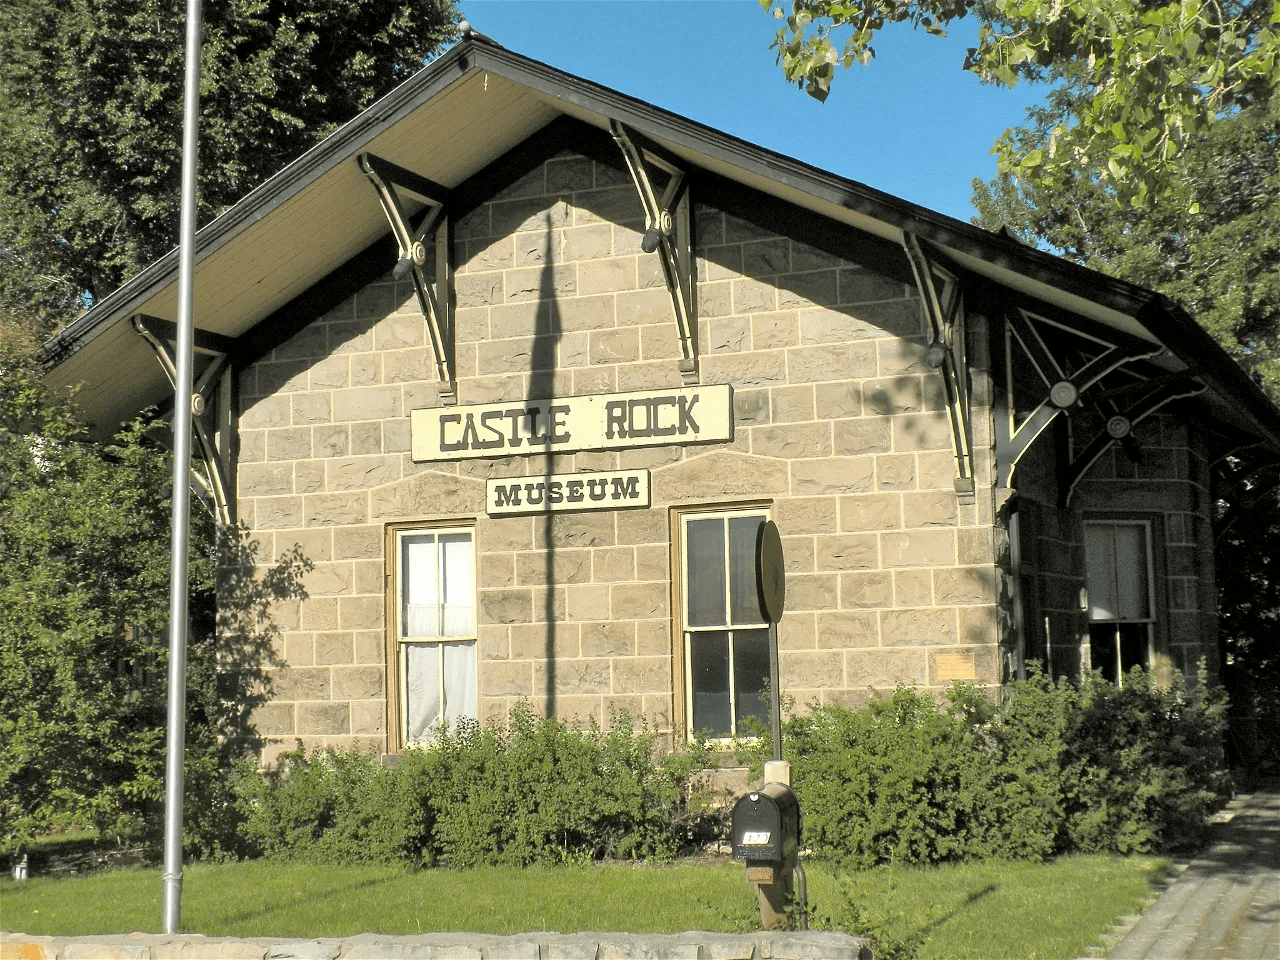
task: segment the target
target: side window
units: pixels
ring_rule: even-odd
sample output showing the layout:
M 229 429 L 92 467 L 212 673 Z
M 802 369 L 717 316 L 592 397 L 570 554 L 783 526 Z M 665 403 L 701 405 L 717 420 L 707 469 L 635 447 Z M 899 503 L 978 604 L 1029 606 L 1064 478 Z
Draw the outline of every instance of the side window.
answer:
M 477 666 L 475 600 L 475 566 L 473 533 L 470 529 L 446 528 L 396 531 L 394 539 L 395 557 L 395 598 L 391 674 L 400 743 L 406 746 L 429 740 L 442 722 L 451 727 L 460 719 L 477 716 Z
M 1122 684 L 1124 674 L 1135 666 L 1150 668 L 1152 657 L 1154 606 L 1152 591 L 1151 541 L 1149 525 L 1140 521 L 1110 521 L 1085 523 L 1086 582 L 1089 610 L 1090 663 L 1112 682 Z
M 723 739 L 738 734 L 745 718 L 753 716 L 768 724 L 769 710 L 766 700 L 769 671 L 769 625 L 763 620 L 756 588 L 755 559 L 757 534 L 769 515 L 763 510 L 688 514 L 681 518 L 681 570 L 686 720 L 689 732 Z

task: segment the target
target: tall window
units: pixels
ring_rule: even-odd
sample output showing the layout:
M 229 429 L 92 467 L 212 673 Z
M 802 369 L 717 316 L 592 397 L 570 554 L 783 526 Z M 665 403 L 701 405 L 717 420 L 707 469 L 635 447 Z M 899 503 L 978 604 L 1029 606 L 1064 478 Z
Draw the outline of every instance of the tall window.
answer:
M 398 530 L 395 535 L 396 567 L 396 610 L 394 627 L 399 734 L 405 745 L 428 741 L 441 723 L 452 726 L 460 719 L 477 715 L 475 572 L 473 533 L 468 529 Z
M 1087 522 L 1084 529 L 1091 665 L 1112 682 L 1123 683 L 1123 675 L 1135 666 L 1149 668 L 1152 656 L 1153 601 L 1151 567 L 1150 529 L 1144 521 Z
M 736 735 L 746 717 L 755 716 L 768 725 L 769 711 L 766 696 L 769 673 L 769 629 L 763 618 L 756 583 L 755 563 L 757 535 L 769 514 L 758 511 L 689 514 L 681 518 L 685 694 L 688 730 L 720 738 Z

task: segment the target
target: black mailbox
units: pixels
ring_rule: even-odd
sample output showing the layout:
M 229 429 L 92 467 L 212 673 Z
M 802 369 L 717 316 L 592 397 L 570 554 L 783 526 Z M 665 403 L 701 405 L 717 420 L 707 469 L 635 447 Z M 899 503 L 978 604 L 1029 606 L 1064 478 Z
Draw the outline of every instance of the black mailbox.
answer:
M 800 842 L 800 824 L 798 800 L 790 787 L 782 783 L 772 782 L 740 798 L 735 804 L 732 816 L 732 835 L 733 857 L 740 860 L 759 861 L 795 861 Z

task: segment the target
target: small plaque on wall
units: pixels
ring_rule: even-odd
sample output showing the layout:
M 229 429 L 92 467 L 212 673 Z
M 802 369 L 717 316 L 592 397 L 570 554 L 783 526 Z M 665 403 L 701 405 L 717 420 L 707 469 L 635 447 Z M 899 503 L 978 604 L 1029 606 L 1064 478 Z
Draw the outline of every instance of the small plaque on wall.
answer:
M 628 508 L 648 508 L 651 502 L 651 478 L 648 469 L 614 472 L 591 472 L 533 477 L 500 478 L 488 480 L 486 486 L 487 513 L 491 516 Z
M 934 663 L 937 681 L 967 681 L 976 679 L 975 660 L 973 654 L 938 654 Z

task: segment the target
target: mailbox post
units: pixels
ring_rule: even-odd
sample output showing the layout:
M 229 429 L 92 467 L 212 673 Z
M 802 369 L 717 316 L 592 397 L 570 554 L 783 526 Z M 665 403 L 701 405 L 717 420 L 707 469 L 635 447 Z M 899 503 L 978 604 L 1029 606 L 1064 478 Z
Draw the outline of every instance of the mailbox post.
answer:
M 766 929 L 789 929 L 787 908 L 795 899 L 793 874 L 797 864 L 800 839 L 799 806 L 794 792 L 785 784 L 773 782 L 741 797 L 735 804 L 732 819 L 733 857 L 746 861 L 746 879 L 756 887 L 761 911 L 762 926 Z

